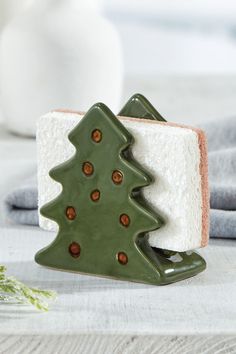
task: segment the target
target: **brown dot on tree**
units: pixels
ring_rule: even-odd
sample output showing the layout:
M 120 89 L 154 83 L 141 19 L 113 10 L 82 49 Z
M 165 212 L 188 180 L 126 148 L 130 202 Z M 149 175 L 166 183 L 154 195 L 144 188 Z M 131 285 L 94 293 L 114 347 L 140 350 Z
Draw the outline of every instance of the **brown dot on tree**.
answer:
M 88 162 L 84 162 L 83 165 L 82 169 L 84 174 L 87 176 L 88 176 L 92 175 L 94 171 L 94 167 L 93 167 L 92 163 L 87 161 Z
M 130 223 L 130 219 L 128 215 L 126 214 L 121 214 L 120 217 L 120 222 L 123 226 L 128 227 Z
M 123 180 L 123 176 L 122 172 L 118 170 L 114 170 L 112 174 L 112 179 L 115 184 L 121 184 Z
M 125 265 L 128 263 L 128 257 L 126 253 L 122 252 L 118 252 L 117 255 L 117 259 L 120 264 Z
M 81 249 L 80 245 L 76 242 L 72 242 L 69 246 L 69 253 L 70 253 L 72 257 L 77 258 L 80 256 Z
M 97 143 L 99 143 L 102 139 L 102 133 L 99 129 L 95 129 L 95 131 L 94 129 L 91 135 L 93 141 Z
M 74 207 L 70 206 L 66 208 L 66 215 L 69 220 L 74 220 L 76 216 L 76 212 Z
M 92 191 L 90 195 L 92 201 L 96 202 L 97 201 L 100 199 L 100 192 L 97 188 L 96 190 Z

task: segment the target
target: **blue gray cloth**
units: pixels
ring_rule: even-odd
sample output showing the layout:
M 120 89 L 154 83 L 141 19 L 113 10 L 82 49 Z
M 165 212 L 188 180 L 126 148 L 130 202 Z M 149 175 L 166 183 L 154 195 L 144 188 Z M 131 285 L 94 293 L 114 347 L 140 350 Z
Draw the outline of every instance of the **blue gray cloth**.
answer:
M 39 221 L 37 207 L 38 209 L 38 195 L 36 178 L 31 178 L 26 181 L 23 185 L 16 189 L 10 192 L 6 197 L 4 201 L 4 207 L 6 214 L 7 218 L 12 221 L 19 224 L 32 225 L 38 225 Z
M 208 139 L 209 159 L 209 174 L 211 197 L 210 202 L 211 206 L 210 217 L 210 236 L 222 238 L 236 238 L 236 118 L 232 118 L 223 121 L 210 123 L 201 125 L 201 127 L 206 133 Z M 37 200 L 37 189 L 35 181 L 30 181 L 24 186 L 10 193 L 5 200 L 5 208 L 11 220 L 17 223 L 33 225 L 38 225 Z
M 211 192 L 210 201 L 211 208 L 210 213 L 210 236 L 220 238 L 236 238 L 236 118 L 232 118 L 201 125 L 201 127 L 206 133 L 208 140 L 209 162 L 209 170 L 210 192 Z

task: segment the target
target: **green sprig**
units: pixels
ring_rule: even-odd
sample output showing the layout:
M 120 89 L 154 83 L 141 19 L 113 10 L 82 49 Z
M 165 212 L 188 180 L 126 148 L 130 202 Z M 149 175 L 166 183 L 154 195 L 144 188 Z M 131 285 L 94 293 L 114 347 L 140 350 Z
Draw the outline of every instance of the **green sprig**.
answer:
M 50 300 L 55 299 L 56 293 L 52 291 L 41 290 L 36 288 L 32 288 L 28 287 L 13 277 L 8 277 L 5 275 L 6 267 L 0 265 L 0 301 L 10 303 L 16 302 L 20 304 L 30 304 L 39 310 L 44 311 L 48 311 L 48 302 L 45 300 Z

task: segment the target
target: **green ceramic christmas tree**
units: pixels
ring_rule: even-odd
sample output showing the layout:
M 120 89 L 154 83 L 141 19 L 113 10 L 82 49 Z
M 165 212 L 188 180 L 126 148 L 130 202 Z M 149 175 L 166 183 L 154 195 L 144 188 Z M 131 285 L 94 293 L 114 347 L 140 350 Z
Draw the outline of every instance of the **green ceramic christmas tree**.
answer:
M 151 176 L 133 159 L 129 149 L 134 139 L 121 123 L 105 105 L 100 103 L 93 106 L 69 135 L 70 142 L 75 146 L 76 152 L 70 160 L 51 170 L 50 177 L 62 184 L 62 192 L 56 199 L 44 206 L 41 210 L 42 215 L 57 222 L 60 227 L 56 239 L 47 247 L 36 254 L 36 262 L 43 265 L 54 268 L 121 279 L 154 284 L 164 284 L 183 279 L 199 272 L 198 268 L 192 266 L 193 259 L 187 256 L 183 258 L 183 262 L 175 262 L 154 251 L 148 243 L 148 232 L 159 228 L 163 224 L 161 217 L 154 212 L 147 204 L 142 197 L 141 192 L 142 187 L 148 186 L 152 181 Z

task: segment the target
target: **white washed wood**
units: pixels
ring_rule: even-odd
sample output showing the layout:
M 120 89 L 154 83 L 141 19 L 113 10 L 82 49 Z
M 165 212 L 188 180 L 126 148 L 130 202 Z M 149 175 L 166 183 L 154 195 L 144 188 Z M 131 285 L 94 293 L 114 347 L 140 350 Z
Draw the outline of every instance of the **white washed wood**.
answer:
M 171 344 L 172 336 L 182 338 L 187 344 L 190 336 L 195 335 L 199 337 L 215 337 L 229 335 L 236 337 L 236 244 L 232 241 L 213 241 L 209 247 L 201 251 L 208 263 L 208 271 L 188 280 L 164 287 L 158 287 L 132 283 L 116 281 L 51 270 L 43 268 L 34 263 L 33 258 L 36 251 L 48 243 L 53 238 L 53 234 L 34 228 L 21 228 L 7 227 L 1 229 L 0 242 L 1 246 L 0 255 L 1 262 L 7 265 L 9 272 L 30 285 L 53 289 L 58 292 L 59 297 L 48 313 L 39 313 L 28 307 L 1 305 L 0 312 L 0 337 L 3 341 L 9 336 L 21 337 L 23 342 L 28 339 L 29 343 L 33 341 L 35 336 L 42 339 L 46 336 L 45 342 L 47 337 L 62 336 L 73 342 L 77 336 L 86 335 L 94 335 L 94 340 L 103 334 L 127 336 L 153 335 L 158 342 L 165 335 L 167 343 Z M 198 345 L 203 345 L 200 339 Z
M 8 336 L 0 337 L 0 353 L 18 354 L 25 353 L 23 354 L 60 353 L 73 354 L 77 353 L 86 354 L 150 354 L 210 354 L 223 353 L 221 354 L 235 353 L 236 347 L 236 338 L 233 336 L 213 336 L 204 338 L 200 336 L 151 336 L 123 335 L 87 335 L 68 336 L 42 336 Z

